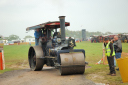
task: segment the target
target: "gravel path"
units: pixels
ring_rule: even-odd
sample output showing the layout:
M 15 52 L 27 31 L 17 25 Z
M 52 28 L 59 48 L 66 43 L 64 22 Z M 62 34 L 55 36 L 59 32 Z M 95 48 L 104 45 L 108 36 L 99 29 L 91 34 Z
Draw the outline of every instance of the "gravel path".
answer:
M 42 71 L 32 71 L 29 69 L 16 70 L 3 73 L 4 74 L 0 74 L 0 85 L 95 85 L 95 83 L 90 80 L 88 80 L 86 79 L 86 75 L 69 75 L 61 76 L 59 70 L 51 67 L 44 67 Z

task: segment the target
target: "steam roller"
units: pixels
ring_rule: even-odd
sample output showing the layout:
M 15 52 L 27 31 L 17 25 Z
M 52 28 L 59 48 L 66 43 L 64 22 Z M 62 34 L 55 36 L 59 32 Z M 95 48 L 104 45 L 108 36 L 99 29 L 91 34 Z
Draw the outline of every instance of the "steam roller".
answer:
M 59 19 L 61 21 L 56 21 L 43 23 L 38 25 L 26 28 L 26 31 L 32 30 L 41 31 L 43 36 L 38 39 L 39 41 L 39 45 L 35 46 L 31 46 L 29 49 L 28 54 L 29 67 L 30 65 L 31 70 L 36 71 L 42 70 L 43 66 L 45 65 L 53 67 L 58 68 L 60 69 L 60 73 L 61 75 L 74 74 L 84 74 L 85 70 L 85 50 L 83 49 L 74 49 L 75 45 L 76 47 L 75 39 L 71 37 L 67 38 L 65 38 L 65 26 L 70 26 L 70 24 L 69 22 L 65 22 L 65 16 L 60 16 Z M 58 32 L 57 28 L 61 30 Z M 52 36 L 53 38 L 50 37 Z M 54 35 L 51 35 L 52 34 Z
M 85 62 L 83 53 L 62 53 L 64 54 L 60 54 L 61 58 L 61 63 L 60 72 L 62 75 L 67 74 L 83 74 L 85 70 Z

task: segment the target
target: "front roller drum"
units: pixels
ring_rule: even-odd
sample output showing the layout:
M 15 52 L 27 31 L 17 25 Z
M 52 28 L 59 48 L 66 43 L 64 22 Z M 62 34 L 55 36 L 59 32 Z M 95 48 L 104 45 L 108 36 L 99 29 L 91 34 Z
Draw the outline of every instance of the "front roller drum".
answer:
M 28 55 L 29 65 L 31 69 L 31 70 L 36 71 L 42 70 L 44 64 L 44 60 L 43 55 L 44 57 L 42 49 L 40 46 L 32 46 L 34 47 L 30 47 L 29 50 Z
M 84 54 L 82 53 L 62 53 L 61 55 L 60 53 L 61 64 L 60 71 L 61 75 L 74 74 L 83 74 L 85 70 L 85 61 Z

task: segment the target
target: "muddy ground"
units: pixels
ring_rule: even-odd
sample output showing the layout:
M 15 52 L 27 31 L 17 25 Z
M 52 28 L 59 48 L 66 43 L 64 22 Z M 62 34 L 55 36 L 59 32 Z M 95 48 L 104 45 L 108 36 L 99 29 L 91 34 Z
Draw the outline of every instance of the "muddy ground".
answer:
M 69 75 L 61 76 L 59 70 L 60 69 L 51 68 L 53 67 L 43 67 L 45 68 L 41 71 L 32 71 L 28 68 L 19 70 L 9 71 L 11 72 L 6 72 L 2 74 L 0 74 L 0 85 L 95 85 L 95 83 L 90 80 L 86 79 L 86 75 Z

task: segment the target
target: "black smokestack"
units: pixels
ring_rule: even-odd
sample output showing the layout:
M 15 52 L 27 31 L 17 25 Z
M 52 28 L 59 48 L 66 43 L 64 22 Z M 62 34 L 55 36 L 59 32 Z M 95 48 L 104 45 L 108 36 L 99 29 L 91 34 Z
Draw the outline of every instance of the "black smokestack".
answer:
M 61 34 L 61 38 L 62 44 L 65 40 L 65 16 L 59 16 L 60 22 Z

